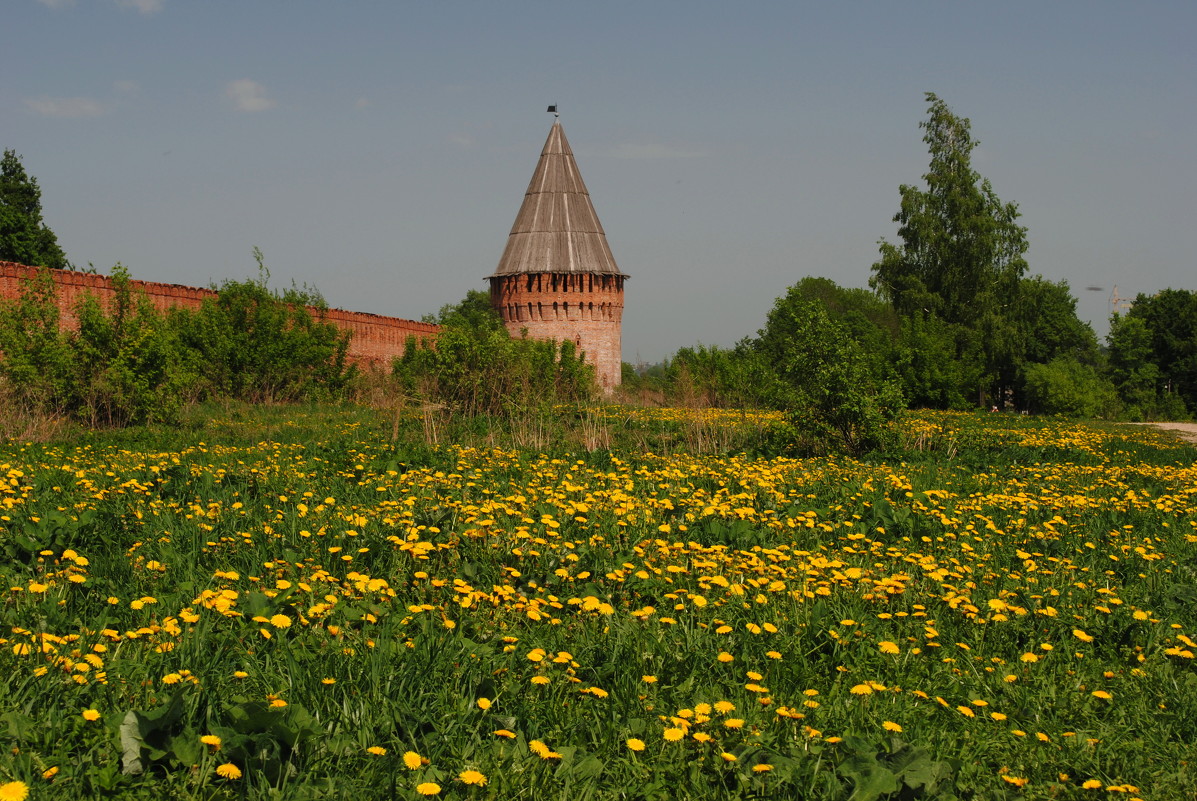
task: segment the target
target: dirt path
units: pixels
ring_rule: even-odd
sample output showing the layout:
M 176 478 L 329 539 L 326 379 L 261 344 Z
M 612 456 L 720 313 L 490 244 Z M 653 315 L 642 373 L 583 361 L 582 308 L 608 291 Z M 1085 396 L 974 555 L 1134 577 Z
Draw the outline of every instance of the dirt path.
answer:
M 1197 423 L 1169 422 L 1160 422 L 1158 423 L 1145 423 L 1140 425 L 1153 425 L 1162 429 L 1176 431 L 1181 438 L 1191 442 L 1197 442 Z

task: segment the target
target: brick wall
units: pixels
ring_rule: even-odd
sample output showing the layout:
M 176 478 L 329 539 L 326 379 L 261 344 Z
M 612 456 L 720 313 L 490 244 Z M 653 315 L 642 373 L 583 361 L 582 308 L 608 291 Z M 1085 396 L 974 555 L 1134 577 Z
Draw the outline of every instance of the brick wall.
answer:
M 379 315 L 328 308 L 324 313 L 324 319 L 351 333 L 348 355 L 350 360 L 361 365 L 382 366 L 403 353 L 404 344 L 408 336 L 425 337 L 435 335 L 438 325 Z M 62 325 L 67 328 L 76 326 L 75 307 L 89 293 L 104 302 L 115 294 L 109 277 L 61 270 L 49 270 L 56 285 Z M 198 309 L 204 299 L 216 297 L 214 290 L 165 283 L 131 280 L 134 291 L 143 291 L 151 303 L 160 310 L 176 307 Z M 16 299 L 21 295 L 23 282 L 37 272 L 37 268 L 11 262 L 0 262 L 0 299 Z
M 622 360 L 621 347 L 621 327 L 623 304 L 623 276 L 606 274 L 588 274 L 521 273 L 491 277 L 491 300 L 512 336 L 518 336 L 526 328 L 529 337 L 539 339 L 572 340 L 595 368 L 598 385 L 608 393 L 621 383 Z

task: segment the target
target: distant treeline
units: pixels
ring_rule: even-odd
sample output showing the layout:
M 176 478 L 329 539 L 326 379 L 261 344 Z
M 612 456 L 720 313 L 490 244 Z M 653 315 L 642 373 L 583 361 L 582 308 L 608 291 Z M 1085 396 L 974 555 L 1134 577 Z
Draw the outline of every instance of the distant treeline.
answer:
M 727 407 L 784 405 L 781 375 L 790 369 L 778 343 L 793 349 L 821 350 L 833 339 L 861 365 L 868 379 L 860 387 L 883 384 L 900 393 L 904 407 L 943 409 L 996 408 L 1068 416 L 1141 421 L 1187 419 L 1197 411 L 1197 291 L 1168 289 L 1152 296 L 1140 295 L 1127 313 L 1113 315 L 1104 348 L 1089 325 L 1076 317 L 1076 301 L 1067 284 L 1037 277 L 1020 279 L 997 328 L 981 332 L 922 310 L 902 314 L 873 290 L 844 288 L 825 278 L 804 278 L 777 301 L 764 329 L 732 348 L 685 347 L 663 363 L 637 368 L 624 364 L 624 393 L 669 402 Z M 1002 340 L 1002 358 L 994 365 L 987 361 L 986 338 Z M 805 319 L 807 341 L 796 342 L 792 322 Z

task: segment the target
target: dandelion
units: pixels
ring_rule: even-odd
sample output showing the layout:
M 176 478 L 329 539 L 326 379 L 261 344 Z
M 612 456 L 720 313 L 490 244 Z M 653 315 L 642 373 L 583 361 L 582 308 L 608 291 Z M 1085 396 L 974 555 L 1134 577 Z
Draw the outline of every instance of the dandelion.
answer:
M 1082 788 L 1088 790 L 1097 789 L 1101 789 L 1103 785 L 1101 781 L 1094 779 L 1089 779 L 1082 784 Z
M 270 624 L 277 628 L 286 628 L 292 625 L 292 619 L 286 615 L 280 613 L 273 615 L 270 619 Z
M 493 732 L 495 736 L 503 737 L 509 739 L 513 739 L 517 736 L 515 733 L 509 730 L 505 729 L 500 729 Z
M 60 769 L 58 766 L 52 766 L 42 772 L 42 778 L 48 781 L 53 779 L 58 773 Z
M 885 730 L 892 732 L 899 733 L 903 731 L 902 726 L 894 722 L 886 720 L 888 721 L 882 721 L 882 725 Z
M 714 704 L 714 710 L 721 714 L 726 714 L 735 710 L 735 705 L 728 701 L 719 701 Z
M 101 718 L 101 713 L 97 710 L 89 708 L 83 711 L 82 714 L 83 719 L 89 722 L 93 722 Z
M 664 739 L 668 741 L 675 742 L 684 738 L 685 734 L 685 730 L 681 728 L 671 727 L 664 730 L 663 735 Z
M 722 723 L 725 727 L 733 729 L 738 729 L 742 728 L 745 722 L 743 719 L 733 718 L 728 718 Z
M 969 707 L 961 705 L 956 707 L 957 711 L 966 717 L 972 718 L 976 717 L 974 711 Z
M 697 732 L 693 734 L 693 739 L 698 742 L 703 743 L 709 742 L 713 739 L 710 735 L 704 732 Z
M 531 678 L 531 683 L 535 685 L 541 686 L 549 684 L 551 680 L 547 677 L 538 675 Z
M 642 681 L 646 683 L 652 684 L 657 682 L 657 677 L 652 675 L 642 675 Z
M 891 641 L 883 641 L 879 643 L 879 649 L 881 653 L 888 654 L 899 654 L 900 652 L 899 646 L 895 643 Z
M 628 749 L 634 752 L 640 752 L 644 750 L 646 746 L 644 742 L 637 738 L 630 738 L 625 741 L 625 743 Z
M 366 748 L 366 752 L 372 755 L 377 756 L 383 756 L 387 753 L 387 749 L 383 747 L 379 746 L 371 746 Z
M 752 771 L 755 773 L 762 773 L 767 772 L 773 770 L 773 766 L 769 764 L 764 763 L 760 763 L 753 766 Z
M 28 796 L 29 790 L 28 785 L 21 781 L 13 781 L 0 785 L 0 801 L 24 801 Z
M 735 755 L 728 752 L 721 752 L 720 757 L 726 762 L 733 762 L 737 760 L 737 758 Z
M 169 685 L 173 685 L 179 683 L 183 677 L 178 673 L 171 673 L 162 677 L 162 683 Z
M 1026 652 L 1020 657 L 1020 661 L 1027 663 L 1034 663 L 1038 661 L 1040 657 L 1036 654 L 1032 652 Z
M 1103 700 L 1112 700 L 1112 694 L 1106 691 L 1102 690 L 1096 690 L 1091 693 L 1092 696 Z
M 201 743 L 210 747 L 214 750 L 219 750 L 222 744 L 222 740 L 219 736 L 213 735 L 204 735 L 199 738 Z
M 336 683 L 336 679 L 331 677 L 327 677 L 322 679 L 321 683 L 325 685 L 332 685 Z
M 477 770 L 470 769 L 461 772 L 458 776 L 458 780 L 467 785 L 481 786 L 485 786 L 488 780 L 485 774 Z
M 1002 780 L 1017 787 L 1024 787 L 1029 781 L 1029 779 L 1005 774 L 1001 776 Z
M 228 780 L 235 780 L 242 777 L 242 772 L 238 766 L 232 763 L 225 763 L 220 765 L 216 768 L 216 772 L 219 776 Z
M 425 782 L 420 784 L 415 788 L 417 793 L 424 796 L 432 796 L 440 794 L 441 786 L 433 782 Z
M 1094 638 L 1081 629 L 1077 628 L 1072 630 L 1072 634 L 1078 639 L 1085 643 L 1089 643 L 1093 642 Z
M 490 698 L 482 697 L 476 700 L 477 705 L 481 710 L 485 711 L 490 709 L 492 705 Z
M 402 756 L 402 760 L 405 766 L 410 770 L 416 770 L 422 765 L 423 759 L 418 753 L 408 750 Z
M 725 651 L 717 655 L 717 660 L 724 663 L 728 663 L 734 661 L 735 657 L 731 654 Z
M 848 691 L 854 695 L 859 695 L 866 696 L 873 693 L 873 689 L 868 683 L 862 683 L 854 686 Z

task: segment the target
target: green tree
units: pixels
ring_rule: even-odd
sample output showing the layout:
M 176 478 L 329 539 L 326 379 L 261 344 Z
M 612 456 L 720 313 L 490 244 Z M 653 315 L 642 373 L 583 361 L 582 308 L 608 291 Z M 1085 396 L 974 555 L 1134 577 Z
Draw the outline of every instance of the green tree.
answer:
M 41 192 L 36 179 L 26 173 L 19 156 L 12 150 L 5 150 L 0 163 L 0 259 L 29 265 L 63 269 L 71 268 L 54 234 L 42 221 Z
M 971 154 L 978 144 L 972 137 L 969 119 L 956 116 L 945 102 L 932 93 L 927 93 L 928 119 L 921 123 L 930 155 L 930 166 L 924 177 L 926 189 L 902 184 L 900 209 L 894 217 L 901 245 L 880 240 L 880 260 L 873 265 L 870 283 L 904 317 L 922 310 L 956 327 L 956 352 L 960 358 L 979 359 L 982 367 L 978 398 L 1012 384 L 1022 357 L 1017 329 L 1008 319 L 1011 305 L 1016 302 L 1026 265 L 1023 256 L 1027 248 L 1026 229 L 1018 224 L 1019 213 L 1015 203 L 1001 203 L 988 182 L 971 167 Z
M 893 423 L 906 406 L 897 383 L 878 375 L 863 348 L 852 338 L 844 325 L 831 317 L 822 304 L 804 298 L 800 287 L 795 287 L 777 301 L 753 346 L 764 364 L 771 366 L 775 379 L 764 383 L 773 393 L 773 404 L 784 410 L 800 440 L 799 449 L 811 451 L 842 451 L 856 455 L 893 446 L 897 438 Z
M 1197 411 L 1197 292 L 1169 288 L 1150 296 L 1139 294 L 1127 317 L 1142 319 L 1151 339 L 1151 360 L 1160 370 L 1163 393 L 1178 396 L 1191 412 Z

